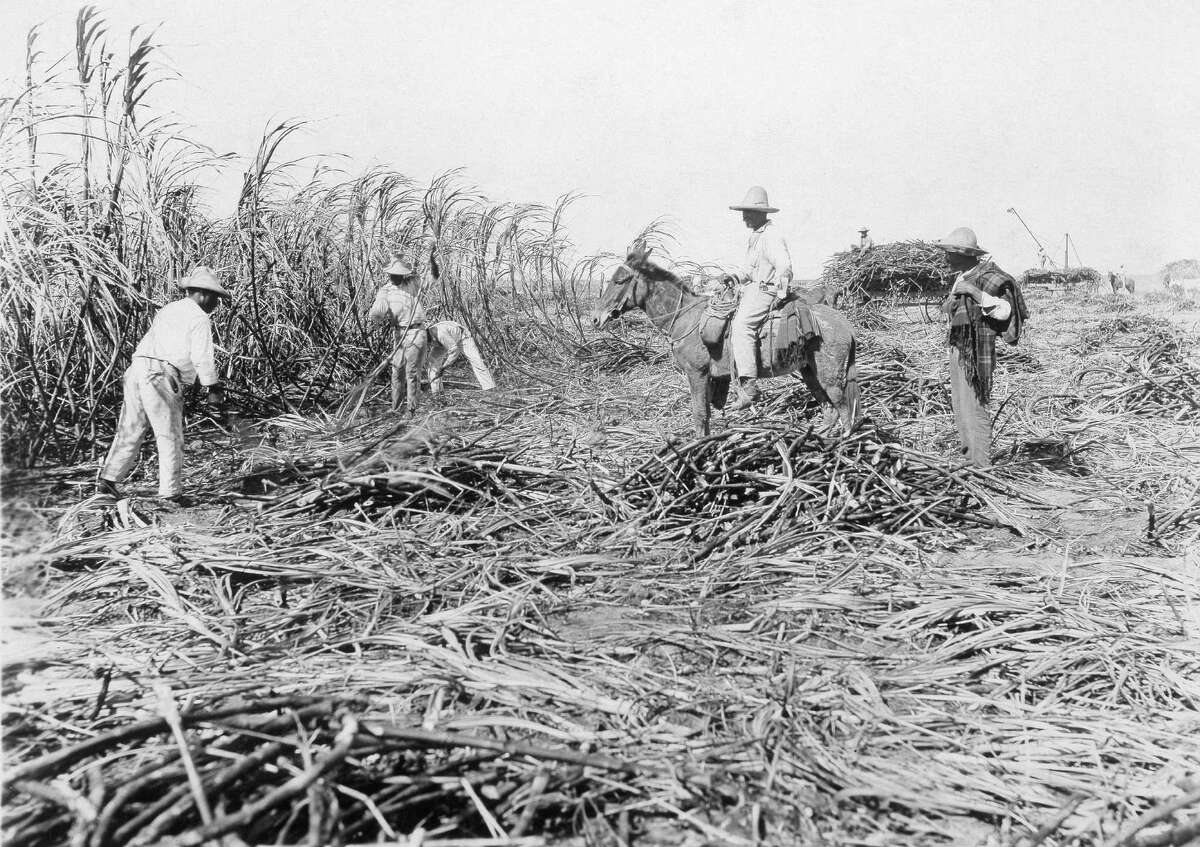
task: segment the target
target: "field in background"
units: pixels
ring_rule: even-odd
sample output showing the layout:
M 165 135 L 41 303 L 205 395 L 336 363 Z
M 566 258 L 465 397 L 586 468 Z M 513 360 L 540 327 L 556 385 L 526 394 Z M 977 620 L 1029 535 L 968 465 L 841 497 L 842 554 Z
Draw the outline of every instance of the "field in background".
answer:
M 29 90 L 0 106 L 5 175 L 0 321 L 11 344 L 2 360 L 5 519 L 4 832 L 6 845 L 171 843 L 318 844 L 920 844 L 1066 845 L 1183 843 L 1200 801 L 1200 377 L 1197 304 L 1155 290 L 1128 300 L 1092 291 L 1028 292 L 1032 317 L 1021 347 L 1001 350 L 995 385 L 998 467 L 990 474 L 957 469 L 940 322 L 929 308 L 858 308 L 865 424 L 847 439 L 818 436 L 801 382 L 779 379 L 753 414 L 720 418 L 710 439 L 690 437 L 685 386 L 663 343 L 638 316 L 599 335 L 585 321 L 609 256 L 573 258 L 561 210 L 480 198 L 455 173 L 424 187 L 386 169 L 352 178 L 286 158 L 292 123 L 271 129 L 248 165 L 236 214 L 216 220 L 193 201 L 205 168 L 229 166 L 144 105 L 156 70 L 148 41 L 118 70 L 98 63 L 100 30 L 85 11 L 70 77 L 37 82 L 32 41 Z M 235 439 L 191 415 L 186 476 L 205 506 L 176 513 L 152 506 L 154 460 L 135 474 L 128 506 L 108 510 L 87 499 L 119 400 L 119 377 L 154 308 L 174 295 L 170 282 L 199 261 L 215 265 L 236 284 L 234 308 L 217 314 L 224 368 L 252 434 Z M 386 412 L 379 382 L 356 419 L 336 415 L 339 398 L 377 362 L 381 345 L 361 324 L 381 267 L 393 251 L 440 269 L 427 294 L 432 311 L 468 323 L 500 375 L 501 391 L 484 397 L 458 371 L 447 394 L 410 419 Z M 76 159 L 47 169 L 37 157 L 39 133 L 87 116 Z

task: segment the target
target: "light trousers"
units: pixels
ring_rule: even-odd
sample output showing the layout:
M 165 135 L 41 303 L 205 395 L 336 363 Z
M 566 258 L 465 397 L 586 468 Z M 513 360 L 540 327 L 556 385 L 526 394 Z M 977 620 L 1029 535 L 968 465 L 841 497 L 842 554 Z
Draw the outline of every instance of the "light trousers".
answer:
M 949 361 L 951 400 L 956 424 L 967 460 L 973 466 L 983 468 L 989 467 L 992 435 L 992 421 L 988 405 L 980 401 L 970 380 L 970 376 L 962 360 L 960 352 L 955 346 L 949 346 Z
M 731 321 L 730 332 L 731 350 L 738 377 L 756 378 L 758 374 L 757 359 L 758 331 L 767 318 L 777 298 L 772 291 L 764 291 L 759 284 L 752 282 L 742 285 L 736 310 Z
M 173 497 L 180 493 L 184 446 L 182 386 L 178 372 L 170 365 L 156 360 L 136 356 L 124 375 L 123 388 L 123 401 L 116 432 L 100 476 L 115 483 L 123 482 L 138 461 L 141 446 L 148 431 L 153 430 L 158 452 L 160 497 Z
M 412 328 L 401 331 L 397 330 L 393 335 L 395 350 L 391 359 L 391 406 L 393 410 L 399 409 L 401 399 L 406 399 L 408 409 L 412 412 L 416 407 L 420 392 L 420 363 L 426 344 L 426 331 L 422 328 Z
M 464 332 L 460 343 L 447 346 L 440 344 L 432 344 L 428 354 L 427 373 L 432 394 L 440 394 L 443 389 L 442 373 L 462 356 L 466 358 L 472 369 L 476 380 L 482 390 L 490 390 L 496 386 L 494 379 L 473 338 L 469 332 Z

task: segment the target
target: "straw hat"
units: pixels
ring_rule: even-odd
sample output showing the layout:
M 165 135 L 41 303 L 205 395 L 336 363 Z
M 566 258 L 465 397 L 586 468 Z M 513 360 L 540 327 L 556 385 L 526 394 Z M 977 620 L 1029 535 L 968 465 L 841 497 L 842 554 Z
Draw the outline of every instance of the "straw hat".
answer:
M 390 276 L 406 277 L 413 275 L 414 269 L 412 265 L 398 258 L 394 258 L 391 264 L 385 269 L 385 273 Z
M 972 229 L 965 227 L 959 227 L 952 231 L 945 239 L 936 240 L 932 243 L 948 252 L 953 252 L 973 256 L 985 255 L 988 251 L 979 246 L 976 235 Z
M 748 190 L 742 203 L 738 205 L 731 205 L 729 209 L 739 211 L 759 211 L 767 213 L 779 212 L 778 208 L 769 205 L 766 189 L 760 186 L 752 186 Z
M 232 294 L 223 287 L 214 272 L 207 266 L 196 266 L 189 275 L 179 280 L 178 287 L 185 290 L 204 290 L 213 292 L 220 296 L 231 300 Z

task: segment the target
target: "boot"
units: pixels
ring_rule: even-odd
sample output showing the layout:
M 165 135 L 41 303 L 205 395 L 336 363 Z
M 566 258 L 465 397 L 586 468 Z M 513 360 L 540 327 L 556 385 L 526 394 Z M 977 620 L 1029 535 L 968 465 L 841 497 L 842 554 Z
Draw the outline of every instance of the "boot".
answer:
M 738 377 L 738 399 L 730 406 L 730 410 L 737 411 L 749 408 L 761 395 L 756 383 L 756 379 L 752 377 Z
M 99 497 L 107 500 L 118 501 L 122 499 L 122 495 L 114 482 L 101 477 L 97 482 L 95 494 Z

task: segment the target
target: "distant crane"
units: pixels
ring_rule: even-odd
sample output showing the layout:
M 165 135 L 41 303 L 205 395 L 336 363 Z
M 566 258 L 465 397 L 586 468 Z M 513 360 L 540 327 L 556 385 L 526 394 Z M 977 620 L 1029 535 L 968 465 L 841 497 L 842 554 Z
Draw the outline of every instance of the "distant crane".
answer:
M 1007 211 L 1015 215 L 1037 246 L 1038 253 L 1043 269 L 1048 261 L 1051 267 L 1057 269 L 1057 265 L 1049 255 L 1040 241 L 1021 217 L 1014 207 L 1009 207 Z

